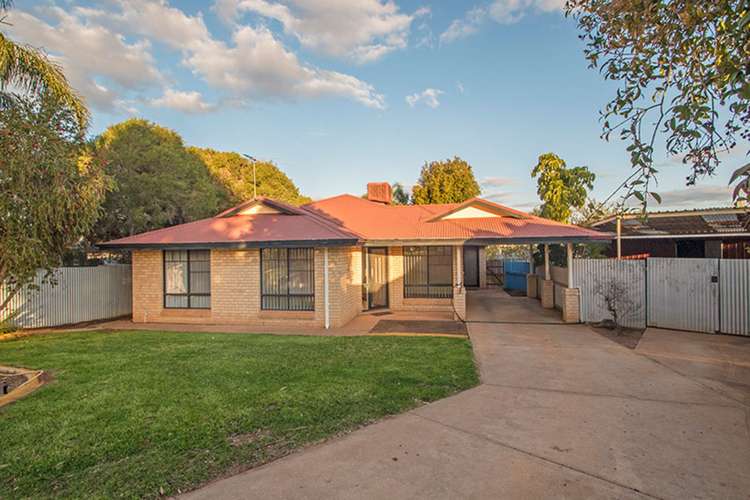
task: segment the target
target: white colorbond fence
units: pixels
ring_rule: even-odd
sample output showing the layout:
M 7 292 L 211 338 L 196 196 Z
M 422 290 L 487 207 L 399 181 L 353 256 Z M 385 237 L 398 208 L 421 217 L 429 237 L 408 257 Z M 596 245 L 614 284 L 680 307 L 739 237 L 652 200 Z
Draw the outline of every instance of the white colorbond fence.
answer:
M 45 273 L 40 271 L 33 282 L 39 289 L 26 288 L 15 295 L 6 309 L 0 312 L 0 322 L 12 316 L 12 323 L 21 328 L 37 328 L 57 326 L 118 317 L 132 314 L 132 281 L 130 265 L 113 264 L 94 267 L 65 267 L 56 269 L 54 274 L 56 285 L 44 281 Z M 0 303 L 3 302 L 9 291 L 6 287 L 0 285 Z
M 605 296 L 611 290 L 619 292 L 621 301 L 624 305 L 620 321 L 623 326 L 631 328 L 644 328 L 646 324 L 646 291 L 645 274 L 646 262 L 642 260 L 582 259 L 574 259 L 573 264 L 573 275 L 574 287 L 580 289 L 581 320 L 587 322 L 596 322 L 606 319 L 612 319 L 605 300 Z
M 627 313 L 621 322 L 624 326 L 639 328 L 647 326 L 712 333 L 723 333 L 750 336 L 750 260 L 716 259 L 651 258 L 645 260 L 574 259 L 574 287 L 581 289 L 581 321 L 599 321 L 612 318 L 606 306 L 605 295 L 618 297 Z

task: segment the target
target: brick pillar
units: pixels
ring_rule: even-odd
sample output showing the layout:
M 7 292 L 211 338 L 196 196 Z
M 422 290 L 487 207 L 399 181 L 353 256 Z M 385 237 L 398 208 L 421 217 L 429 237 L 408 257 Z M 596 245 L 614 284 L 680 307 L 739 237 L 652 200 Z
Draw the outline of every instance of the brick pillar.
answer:
M 542 280 L 542 290 L 541 297 L 542 307 L 550 309 L 554 308 L 554 280 Z
M 459 288 L 454 288 L 453 306 L 455 311 L 454 316 L 458 315 L 460 317 L 455 319 L 466 320 L 466 290 L 463 286 Z
M 537 275 L 530 273 L 526 275 L 527 281 L 527 297 L 534 298 L 538 298 L 538 289 L 537 291 L 538 284 Z
M 563 291 L 562 317 L 564 322 L 569 323 L 580 323 L 580 290 L 577 288 L 564 288 Z

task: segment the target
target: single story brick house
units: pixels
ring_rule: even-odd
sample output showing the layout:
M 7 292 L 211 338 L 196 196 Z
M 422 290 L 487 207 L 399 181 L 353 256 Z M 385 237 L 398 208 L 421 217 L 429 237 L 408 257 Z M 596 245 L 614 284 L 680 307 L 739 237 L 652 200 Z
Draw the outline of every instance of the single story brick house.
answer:
M 393 206 L 388 183 L 369 183 L 367 198 L 344 194 L 297 207 L 266 198 L 254 199 L 207 219 L 156 230 L 100 244 L 102 248 L 132 250 L 133 322 L 230 324 L 323 328 L 340 327 L 367 309 L 384 308 L 394 311 L 453 312 L 461 318 L 465 313 L 466 288 L 485 286 L 484 247 L 491 244 L 569 243 L 611 239 L 610 235 L 544 219 L 479 198 L 456 204 Z

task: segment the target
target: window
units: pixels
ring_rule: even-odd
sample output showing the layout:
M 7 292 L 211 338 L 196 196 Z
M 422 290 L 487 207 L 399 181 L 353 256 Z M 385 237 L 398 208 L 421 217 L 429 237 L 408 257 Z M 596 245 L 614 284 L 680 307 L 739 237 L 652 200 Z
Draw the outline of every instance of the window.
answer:
M 206 309 L 210 308 L 210 250 L 172 250 L 164 252 L 164 308 L 187 308 Z
M 263 248 L 261 252 L 261 308 L 265 310 L 314 311 L 314 250 L 310 248 Z
M 448 246 L 432 247 L 404 247 L 404 298 L 449 298 L 453 297 L 452 276 L 452 247 Z

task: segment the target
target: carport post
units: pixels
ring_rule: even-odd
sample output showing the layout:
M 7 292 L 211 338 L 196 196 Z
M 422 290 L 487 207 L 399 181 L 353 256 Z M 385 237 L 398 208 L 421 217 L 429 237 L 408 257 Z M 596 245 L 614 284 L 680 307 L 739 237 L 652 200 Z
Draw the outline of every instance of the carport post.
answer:
M 622 219 L 620 215 L 617 215 L 616 220 L 616 252 L 617 258 L 619 261 L 622 257 L 621 250 L 621 233 Z
M 569 242 L 566 245 L 567 267 L 567 288 L 574 288 L 573 279 L 573 244 Z
M 527 258 L 529 266 L 529 273 L 534 275 L 535 271 L 534 267 L 533 250 L 533 245 L 529 243 L 528 248 L 528 258 Z
M 545 280 L 550 280 L 551 278 L 550 273 L 549 250 L 549 244 L 544 244 L 544 262 Z

